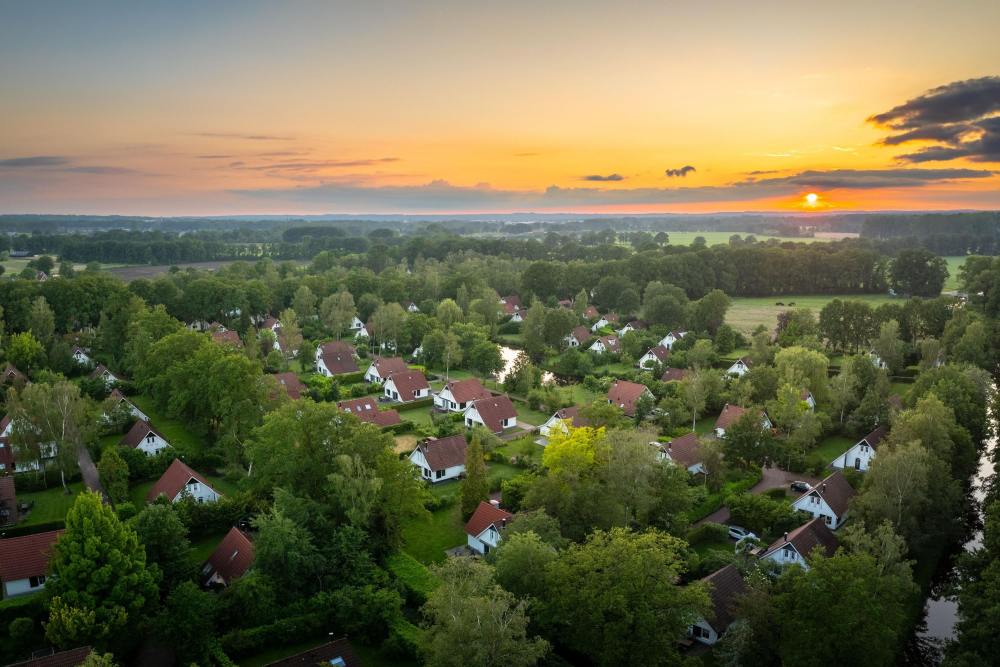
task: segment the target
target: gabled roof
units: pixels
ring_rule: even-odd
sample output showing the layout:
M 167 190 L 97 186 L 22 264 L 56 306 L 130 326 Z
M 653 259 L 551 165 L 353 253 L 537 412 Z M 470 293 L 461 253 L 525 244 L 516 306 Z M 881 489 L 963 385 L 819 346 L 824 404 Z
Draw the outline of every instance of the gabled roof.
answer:
M 280 386 L 284 388 L 288 396 L 292 399 L 299 399 L 303 392 L 309 391 L 307 387 L 294 372 L 282 372 L 272 375 Z
M 12 538 L 0 539 L 0 582 L 8 582 L 46 574 L 53 546 L 64 530 L 55 530 Z
M 233 526 L 209 557 L 207 563 L 211 568 L 210 572 L 205 572 L 208 577 L 218 574 L 225 584 L 227 585 L 244 575 L 254 562 L 254 549 L 253 544 L 247 535 Z
M 660 379 L 662 382 L 683 381 L 689 374 L 691 372 L 685 369 L 671 368 L 666 368 Z
M 594 319 L 599 317 L 599 312 L 595 306 L 591 305 L 584 310 L 584 317 L 588 319 Z
M 832 531 L 827 527 L 822 517 L 817 517 L 788 533 L 771 544 L 762 557 L 765 557 L 784 547 L 785 543 L 790 543 L 802 557 L 808 557 L 817 546 L 821 548 L 823 554 L 828 557 L 833 555 L 839 545 L 839 541 Z
M 390 426 L 401 423 L 401 417 L 395 409 L 385 410 L 379 410 L 377 400 L 371 396 L 337 402 L 337 408 L 354 415 L 363 421 L 382 427 Z
M 602 336 L 598 339 L 606 350 L 614 352 L 620 352 L 620 342 L 617 336 L 611 335 Z
M 511 304 L 518 308 L 519 308 L 523 305 L 519 296 L 520 295 L 512 294 L 501 298 L 501 301 L 506 304 Z
M 711 621 L 712 627 L 720 634 L 726 630 L 732 623 L 735 617 L 734 606 L 738 598 L 747 593 L 747 586 L 739 570 L 734 564 L 731 563 L 700 580 L 709 585 L 709 594 L 712 605 L 713 617 Z
M 27 380 L 26 376 L 17 369 L 13 364 L 7 363 L 2 373 L 2 382 L 5 383 L 17 381 L 19 382 Z
M 648 329 L 648 325 L 645 321 L 640 319 L 636 319 L 626 323 L 623 327 L 629 327 L 634 330 L 644 330 Z
M 98 364 L 88 377 L 92 379 L 103 377 L 106 374 L 110 375 L 113 377 L 120 379 L 121 377 L 111 371 L 103 364 Z
M 516 418 L 517 413 L 509 397 L 505 395 L 477 399 L 472 406 L 478 413 L 482 421 L 491 432 L 498 433 L 504 429 L 504 420 Z
M 128 432 L 119 440 L 119 445 L 124 445 L 134 449 L 145 439 L 148 434 L 152 432 L 166 441 L 166 438 L 155 429 L 148 421 L 140 419 L 134 423 Z
M 697 433 L 691 432 L 668 442 L 665 448 L 665 450 L 673 461 L 686 468 L 702 462 L 700 446 L 700 441 Z
M 446 384 L 444 388 L 452 394 L 453 398 L 456 403 L 465 403 L 483 398 L 490 397 L 492 394 L 484 388 L 480 381 L 476 378 L 469 378 L 464 380 L 452 381 Z
M 230 345 L 239 348 L 243 348 L 243 343 L 239 335 L 236 331 L 228 330 L 223 331 L 214 331 L 211 335 L 213 341 L 219 344 Z
M 372 363 L 381 378 L 386 378 L 394 373 L 408 371 L 407 363 L 400 357 L 387 357 L 375 356 Z
M 8 667 L 77 667 L 85 661 L 92 651 L 90 646 L 81 647 L 52 653 L 47 655 L 43 655 L 21 662 L 9 664 Z
M 349 641 L 345 637 L 327 643 L 295 655 L 268 664 L 267 667 L 313 667 L 317 665 L 325 665 L 349 667 L 361 667 L 362 663 L 355 653 Z
M 750 357 L 746 356 L 741 356 L 733 365 L 743 362 L 741 363 L 748 368 L 752 368 L 753 362 Z
M 574 328 L 571 333 L 571 336 L 577 340 L 580 345 L 584 343 L 591 338 L 591 333 L 587 327 L 581 325 Z
M 571 425 L 575 428 L 577 428 L 589 425 L 589 420 L 588 420 L 580 415 L 580 406 L 569 406 L 558 410 L 554 413 L 553 417 L 560 420 L 566 420 L 571 421 Z
M 276 318 L 272 317 L 267 317 L 261 324 L 260 329 L 271 329 L 273 330 L 276 326 L 280 326 L 280 322 Z
M 468 535 L 477 536 L 481 534 L 492 525 L 499 530 L 508 522 L 513 518 L 512 514 L 493 505 L 482 500 L 479 505 L 468 521 L 465 527 L 465 531 Z
M 412 400 L 414 396 L 414 392 L 430 388 L 428 381 L 422 372 L 418 371 L 408 371 L 394 372 L 389 376 L 403 400 Z
M 616 380 L 614 384 L 608 390 L 607 397 L 610 403 L 622 409 L 626 415 L 631 416 L 635 414 L 635 402 L 644 394 L 650 390 L 644 385 L 624 380 Z
M 739 406 L 726 403 L 715 423 L 715 428 L 727 429 L 741 418 L 747 411 L 747 409 Z
M 356 362 L 353 353 L 339 352 L 323 352 L 321 358 L 328 371 L 333 375 L 353 373 L 359 370 Z
M 796 501 L 809 496 L 817 496 L 824 500 L 838 517 L 844 516 L 851 500 L 857 492 L 851 486 L 842 472 L 838 470 L 827 477 L 809 491 L 801 495 Z
M 427 440 L 417 445 L 417 450 L 420 450 L 432 471 L 444 470 L 450 467 L 465 465 L 467 443 L 464 435 L 458 434 L 443 438 Z
M 348 342 L 339 340 L 334 340 L 323 344 L 319 347 L 320 355 L 332 353 L 343 353 L 352 355 L 356 355 L 356 348 Z
M 608 322 L 617 322 L 619 319 L 619 315 L 614 311 L 606 313 L 601 317 Z
M 648 350 L 647 354 L 651 354 L 659 360 L 660 362 L 665 363 L 670 354 L 670 350 L 662 345 L 658 345 L 653 347 Z
M 215 490 L 207 480 L 179 459 L 175 459 L 149 491 L 146 497 L 147 502 L 153 502 L 162 494 L 172 501 L 185 487 L 190 480 L 194 479 Z
M 884 424 L 879 426 L 865 436 L 855 444 L 867 443 L 873 449 L 877 449 L 878 446 L 888 433 L 888 427 Z

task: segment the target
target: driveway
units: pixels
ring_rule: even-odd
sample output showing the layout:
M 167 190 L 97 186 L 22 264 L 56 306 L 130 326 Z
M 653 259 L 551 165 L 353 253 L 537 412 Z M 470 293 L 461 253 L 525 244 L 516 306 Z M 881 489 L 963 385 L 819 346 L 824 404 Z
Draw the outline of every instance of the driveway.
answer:
M 819 483 L 819 479 L 798 473 L 789 472 L 776 467 L 766 468 L 762 469 L 762 479 L 748 491 L 752 494 L 759 495 L 771 489 L 780 488 L 787 490 L 791 481 L 803 481 L 813 486 Z M 724 506 L 696 522 L 695 526 L 707 523 L 727 524 L 732 516 L 728 507 Z
M 103 487 L 100 480 L 100 476 L 87 447 L 82 444 L 78 449 L 78 463 L 85 486 L 89 489 L 100 493 L 105 503 L 111 503 Z

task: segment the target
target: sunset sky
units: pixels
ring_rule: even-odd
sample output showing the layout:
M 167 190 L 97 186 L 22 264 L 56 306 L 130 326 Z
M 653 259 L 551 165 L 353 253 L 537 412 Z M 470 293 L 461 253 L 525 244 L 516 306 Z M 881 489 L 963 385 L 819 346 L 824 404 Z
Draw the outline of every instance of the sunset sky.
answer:
M 1000 14 L 1000 2 L 560 2 L 221 2 L 50 2 L 34 0 L 0 8 L 0 213 L 76 213 L 169 215 L 506 212 L 511 211 L 639 212 L 1000 208 Z

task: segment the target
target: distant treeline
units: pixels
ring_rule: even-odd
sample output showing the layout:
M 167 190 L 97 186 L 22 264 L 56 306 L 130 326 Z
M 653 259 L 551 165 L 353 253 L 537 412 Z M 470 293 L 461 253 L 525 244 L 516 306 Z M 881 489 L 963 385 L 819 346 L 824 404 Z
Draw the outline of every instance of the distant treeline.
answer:
M 968 254 L 991 255 L 1000 254 L 1000 212 L 972 212 L 955 214 L 916 214 L 904 216 L 885 215 L 871 216 L 866 220 L 861 231 L 862 237 L 892 241 L 895 247 L 906 245 L 920 245 L 940 255 L 964 255 Z

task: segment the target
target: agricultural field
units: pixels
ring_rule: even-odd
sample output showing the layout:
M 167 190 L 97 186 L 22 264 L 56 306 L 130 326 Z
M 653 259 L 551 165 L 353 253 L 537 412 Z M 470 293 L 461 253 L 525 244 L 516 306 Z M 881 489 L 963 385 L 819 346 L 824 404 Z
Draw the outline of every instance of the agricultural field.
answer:
M 944 284 L 944 291 L 955 291 L 959 289 L 958 272 L 965 261 L 967 257 L 959 256 L 949 256 L 943 258 L 947 261 L 948 267 L 949 275 Z
M 670 245 L 689 245 L 699 236 L 705 238 L 707 245 L 728 244 L 731 236 L 737 234 L 744 238 L 749 235 L 753 235 L 758 241 L 773 239 L 783 242 L 799 242 L 803 243 L 824 242 L 829 242 L 836 239 L 826 238 L 775 236 L 752 234 L 748 232 L 684 232 L 668 232 Z
M 759 325 L 763 325 L 769 330 L 773 330 L 777 323 L 777 317 L 779 313 L 789 308 L 789 304 L 794 303 L 796 308 L 803 307 L 811 308 L 817 313 L 829 302 L 834 299 L 848 299 L 868 302 L 874 307 L 879 304 L 898 299 L 886 294 L 853 294 L 851 295 L 791 295 L 764 297 L 732 297 L 732 304 L 726 316 L 726 322 L 739 331 L 749 334 Z M 779 302 L 784 303 L 784 306 L 774 305 Z

